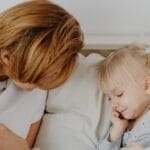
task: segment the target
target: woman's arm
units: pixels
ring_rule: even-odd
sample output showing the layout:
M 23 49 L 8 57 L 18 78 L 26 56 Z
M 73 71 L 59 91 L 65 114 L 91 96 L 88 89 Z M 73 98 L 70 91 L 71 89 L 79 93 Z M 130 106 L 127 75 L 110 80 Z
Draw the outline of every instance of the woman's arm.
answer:
M 33 148 L 34 143 L 38 133 L 41 123 L 42 120 L 39 120 L 39 121 L 31 125 L 29 133 L 26 139 L 28 142 L 31 148 L 32 146 Z
M 5 126 L 6 125 L 0 124 L 0 150 L 32 150 L 29 147 L 29 146 L 26 140 L 25 140 L 14 133 Z
M 4 125 L 2 124 L 0 124 L 0 150 L 2 149 L 5 150 L 31 150 L 30 147 L 32 147 L 36 138 L 41 122 L 41 120 L 33 124 L 32 125 L 30 129 L 29 133 L 26 140 L 25 140 L 14 133 Z

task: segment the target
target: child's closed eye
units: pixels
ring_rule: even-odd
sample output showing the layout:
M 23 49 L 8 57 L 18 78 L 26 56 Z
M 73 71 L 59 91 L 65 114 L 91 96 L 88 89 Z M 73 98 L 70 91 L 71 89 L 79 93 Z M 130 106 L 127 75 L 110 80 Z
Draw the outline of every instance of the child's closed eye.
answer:
M 111 101 L 111 97 L 108 97 L 108 100 Z
M 124 93 L 123 92 L 118 94 L 117 93 L 117 97 L 122 97 Z

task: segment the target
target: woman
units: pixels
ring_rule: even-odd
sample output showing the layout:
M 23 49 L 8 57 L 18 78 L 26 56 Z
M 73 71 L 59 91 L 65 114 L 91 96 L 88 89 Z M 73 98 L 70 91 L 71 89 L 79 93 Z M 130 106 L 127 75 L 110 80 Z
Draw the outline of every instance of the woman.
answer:
M 44 104 L 45 99 L 43 95 L 47 95 L 42 91 L 34 92 L 36 87 L 37 88 L 46 90 L 55 88 L 63 83 L 68 79 L 71 74 L 77 59 L 77 55 L 83 45 L 83 37 L 81 29 L 79 24 L 75 18 L 62 8 L 48 1 L 44 2 L 30 1 L 18 5 L 4 12 L 0 16 L 0 76 L 1 82 L 9 83 L 4 85 L 0 93 L 1 98 L 4 94 L 9 95 L 10 84 L 15 96 L 16 102 L 26 102 L 25 98 L 22 101 L 22 97 L 26 97 L 26 99 L 36 99 L 37 93 L 42 93 L 39 97 L 39 106 L 37 106 L 37 111 L 41 103 Z M 7 150 L 12 149 L 10 150 L 30 149 L 32 146 L 40 124 L 41 120 L 41 115 L 44 110 L 44 106 L 40 110 L 40 114 L 30 122 L 25 122 L 31 128 L 26 130 L 23 137 L 22 134 L 14 124 L 14 129 L 12 133 L 11 127 L 8 129 L 5 124 L 5 121 L 1 121 L 0 132 L 0 149 Z M 19 112 L 15 113 L 16 114 L 24 112 L 24 113 L 29 112 L 29 108 L 32 103 L 28 103 L 24 109 Z M 13 118 L 7 121 L 9 127 L 9 121 L 14 122 Z M 12 100 L 12 106 L 17 105 Z M 26 90 L 33 91 L 31 92 L 23 92 Z M 7 101 L 7 97 L 3 98 Z M 20 105 L 17 106 L 17 111 Z M 28 93 L 31 93 L 27 97 Z

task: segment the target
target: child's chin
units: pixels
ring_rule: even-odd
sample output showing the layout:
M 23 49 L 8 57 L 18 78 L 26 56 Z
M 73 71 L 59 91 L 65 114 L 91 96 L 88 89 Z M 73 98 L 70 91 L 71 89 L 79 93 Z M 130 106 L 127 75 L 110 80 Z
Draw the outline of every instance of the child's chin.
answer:
M 130 120 L 130 117 L 126 116 L 122 116 L 125 118 L 123 119 Z
M 133 118 L 133 116 L 129 114 L 124 114 L 123 117 L 124 118 L 128 120 L 132 120 Z
M 134 120 L 135 118 L 131 115 L 124 115 L 124 118 L 128 120 Z

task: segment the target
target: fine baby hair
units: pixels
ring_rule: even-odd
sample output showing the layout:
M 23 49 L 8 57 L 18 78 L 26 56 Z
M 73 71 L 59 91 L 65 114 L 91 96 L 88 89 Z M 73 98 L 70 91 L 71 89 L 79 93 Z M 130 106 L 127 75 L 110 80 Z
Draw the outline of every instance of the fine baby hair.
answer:
M 117 50 L 115 50 L 107 57 L 96 65 L 100 81 L 100 85 L 105 92 L 105 90 L 107 87 L 108 86 L 110 87 L 116 85 L 114 84 L 118 84 L 118 80 L 124 80 L 124 78 L 122 77 L 126 76 L 134 83 L 138 82 L 138 78 L 136 81 L 136 74 L 140 72 L 141 73 L 143 73 L 143 76 L 148 75 L 149 75 L 150 71 L 150 54 L 147 50 L 146 52 L 146 46 L 145 46 L 141 44 L 131 44 Z M 120 74 L 120 78 L 116 79 L 116 74 Z

